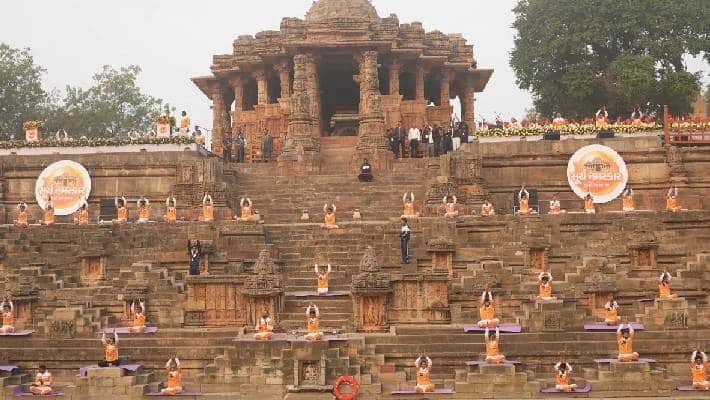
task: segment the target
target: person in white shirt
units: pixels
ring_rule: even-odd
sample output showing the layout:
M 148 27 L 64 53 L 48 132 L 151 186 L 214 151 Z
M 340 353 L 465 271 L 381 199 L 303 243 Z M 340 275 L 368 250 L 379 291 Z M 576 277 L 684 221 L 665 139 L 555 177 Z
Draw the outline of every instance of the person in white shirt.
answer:
M 408 136 L 410 144 L 410 158 L 416 158 L 418 153 L 418 144 L 421 139 L 421 132 L 419 128 L 413 127 L 408 131 Z

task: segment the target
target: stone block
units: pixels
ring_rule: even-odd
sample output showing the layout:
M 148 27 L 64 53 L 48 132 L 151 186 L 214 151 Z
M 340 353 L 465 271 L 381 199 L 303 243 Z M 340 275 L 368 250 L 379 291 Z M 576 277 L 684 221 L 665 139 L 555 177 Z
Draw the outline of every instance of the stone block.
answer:
M 124 370 L 120 368 L 95 368 L 87 370 L 87 375 L 90 379 L 93 378 L 119 378 L 124 376 Z
M 515 366 L 508 364 L 495 364 L 487 365 L 489 364 L 479 365 L 479 370 L 482 375 L 491 375 L 504 376 L 511 377 L 515 375 Z
M 265 379 L 266 386 L 267 385 L 283 385 L 283 377 L 275 376 L 267 376 Z
M 54 310 L 52 315 L 55 320 L 69 321 L 73 321 L 78 319 L 80 314 L 80 310 L 72 308 L 58 308 Z
M 650 364 L 646 363 L 630 362 L 617 362 L 611 364 L 611 371 L 617 376 L 629 373 L 642 373 L 650 371 Z

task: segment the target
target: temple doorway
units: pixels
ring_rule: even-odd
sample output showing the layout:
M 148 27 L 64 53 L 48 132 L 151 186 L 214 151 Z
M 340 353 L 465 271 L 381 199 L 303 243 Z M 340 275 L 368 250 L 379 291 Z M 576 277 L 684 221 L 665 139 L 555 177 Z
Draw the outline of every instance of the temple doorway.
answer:
M 319 65 L 320 88 L 321 92 L 322 125 L 324 136 L 357 136 L 359 121 L 359 109 L 360 93 L 359 84 L 352 79 L 358 73 L 349 56 L 342 59 L 331 58 Z

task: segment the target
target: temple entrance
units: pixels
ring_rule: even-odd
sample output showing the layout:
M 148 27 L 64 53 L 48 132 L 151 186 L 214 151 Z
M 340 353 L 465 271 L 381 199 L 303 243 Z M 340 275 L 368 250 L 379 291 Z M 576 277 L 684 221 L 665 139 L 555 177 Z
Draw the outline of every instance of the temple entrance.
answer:
M 352 79 L 358 73 L 350 59 L 334 59 L 330 56 L 330 60 L 326 61 L 319 65 L 320 88 L 321 92 L 322 124 L 324 135 L 329 136 L 356 136 L 358 132 L 360 91 L 358 83 Z

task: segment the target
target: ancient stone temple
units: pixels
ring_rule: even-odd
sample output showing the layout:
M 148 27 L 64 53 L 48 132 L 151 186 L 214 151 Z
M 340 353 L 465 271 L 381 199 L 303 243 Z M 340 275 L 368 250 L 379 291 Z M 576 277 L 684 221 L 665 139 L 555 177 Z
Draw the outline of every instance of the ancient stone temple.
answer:
M 478 69 L 472 46 L 459 34 L 446 34 L 436 30 L 427 32 L 421 22 L 401 23 L 395 14 L 381 18 L 369 0 L 317 0 L 303 18 L 283 18 L 279 31 L 267 31 L 238 37 L 234 42 L 232 54 L 214 56 L 211 76 L 194 78 L 193 82 L 211 99 L 213 106 L 213 150 L 221 155 L 221 138 L 226 134 L 243 133 L 248 141 L 247 160 L 259 161 L 261 138 L 266 130 L 275 137 L 274 156 L 285 152 L 287 161 L 294 161 L 294 142 L 310 141 L 305 150 L 306 154 L 319 152 L 316 143 L 327 137 L 357 136 L 357 155 L 379 159 L 387 156 L 385 134 L 400 121 L 406 127 L 428 124 L 445 126 L 451 122 L 452 108 L 450 100 L 458 98 L 462 109 L 462 120 L 473 128 L 475 93 L 483 91 L 493 71 L 489 69 Z M 308 118 L 299 111 L 291 107 L 308 107 Z M 310 160 L 308 169 L 313 170 L 315 164 Z

